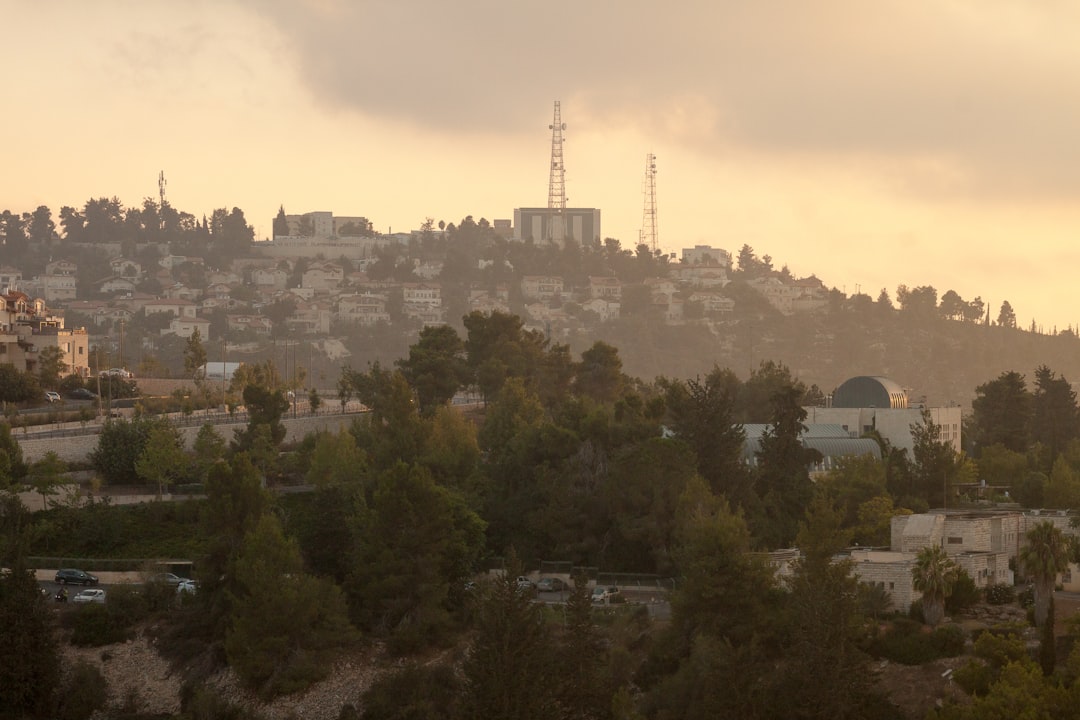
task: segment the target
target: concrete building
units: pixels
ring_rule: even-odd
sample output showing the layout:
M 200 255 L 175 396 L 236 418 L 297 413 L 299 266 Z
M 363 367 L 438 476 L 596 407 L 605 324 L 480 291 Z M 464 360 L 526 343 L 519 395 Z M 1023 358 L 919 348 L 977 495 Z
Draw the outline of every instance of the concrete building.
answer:
M 714 266 L 719 266 L 729 271 L 732 265 L 732 256 L 730 252 L 724 249 L 703 245 L 696 245 L 692 248 L 683 248 L 681 256 L 681 263 L 685 266 L 699 265 Z
M 825 408 L 807 407 L 806 423 L 818 423 L 839 425 L 856 438 L 875 430 L 894 447 L 912 452 L 914 443 L 911 430 L 912 426 L 922 426 L 924 409 L 933 423 L 939 427 L 939 440 L 952 446 L 956 452 L 960 452 L 962 422 L 961 407 L 910 408 L 906 391 L 892 379 L 875 376 L 861 376 L 847 380 L 832 393 L 831 406 Z
M 64 317 L 50 313 L 44 301 L 40 299 L 31 300 L 25 293 L 13 291 L 0 296 L 0 364 L 9 364 L 21 372 L 36 373 L 39 369 L 38 359 L 42 350 L 50 346 L 60 348 L 60 360 L 68 366 L 68 372 L 89 377 L 89 340 L 85 328 L 64 328 Z
M 520 241 L 531 240 L 538 244 L 547 243 L 552 234 L 552 225 L 559 213 L 555 208 L 519 208 L 514 210 L 514 239 Z M 602 240 L 600 210 L 593 208 L 566 208 L 562 213 L 562 220 L 564 224 L 566 238 L 574 240 L 580 244 Z

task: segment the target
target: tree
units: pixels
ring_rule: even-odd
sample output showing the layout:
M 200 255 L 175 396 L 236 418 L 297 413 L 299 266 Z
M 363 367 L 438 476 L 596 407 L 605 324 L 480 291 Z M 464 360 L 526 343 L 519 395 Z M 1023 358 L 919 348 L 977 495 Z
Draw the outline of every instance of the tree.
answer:
M 576 367 L 575 389 L 581 394 L 600 402 L 613 402 L 621 393 L 623 385 L 622 362 L 615 347 L 601 341 L 596 341 L 590 348 L 582 353 L 582 360 Z
M 1002 327 L 1016 328 L 1017 319 L 1014 311 L 1010 303 L 1006 300 L 1001 304 L 997 320 L 997 324 Z
M 250 451 L 255 447 L 260 434 L 260 428 L 265 428 L 265 435 L 269 440 L 273 448 L 277 448 L 285 438 L 286 430 L 281 418 L 289 407 L 289 403 L 281 389 L 270 389 L 262 385 L 247 385 L 243 391 L 243 400 L 248 412 L 249 422 L 245 429 L 236 431 L 232 446 L 235 451 Z
M 747 508 L 751 503 L 753 492 L 750 483 L 750 476 L 743 465 L 742 450 L 745 440 L 745 433 L 741 425 L 735 422 L 735 405 L 740 383 L 731 371 L 715 367 L 705 378 L 672 382 L 665 389 L 669 421 L 672 431 L 693 449 L 697 457 L 698 471 L 714 492 L 724 494 L 735 507 Z
M 186 377 L 196 377 L 196 372 L 207 364 L 207 353 L 202 341 L 201 333 L 196 327 L 186 342 L 184 353 L 184 369 Z
M 858 581 L 852 560 L 834 561 L 835 555 L 850 543 L 850 532 L 843 529 L 844 511 L 820 493 L 809 506 L 805 522 L 801 522 L 797 543 L 804 557 L 797 564 L 791 583 L 791 646 L 784 651 L 785 665 L 777 676 L 777 704 L 784 707 L 783 718 L 848 718 L 852 720 L 873 716 L 874 693 L 868 670 L 870 658 L 858 648 L 864 634 L 864 619 L 861 609 Z
M 318 487 L 326 487 L 344 483 L 354 483 L 366 476 L 368 462 L 365 453 L 357 446 L 355 437 L 347 430 L 343 429 L 338 433 L 320 433 L 316 436 L 315 447 L 312 453 L 307 478 L 309 483 Z
M 362 627 L 389 637 L 393 650 L 410 652 L 441 641 L 449 629 L 451 588 L 460 586 L 467 577 L 482 548 L 484 524 L 455 492 L 436 485 L 427 471 L 419 467 L 399 463 L 382 475 L 370 501 L 370 511 L 362 528 L 353 573 L 347 582 L 355 616 Z
M 21 557 L 13 558 L 5 553 L 0 563 L 11 570 L 0 576 L 0 716 L 7 718 L 50 717 L 50 702 L 60 679 L 60 656 L 54 631 L 55 615 L 41 597 L 39 586 L 32 572 Z M 23 508 L 18 519 L 9 514 L 18 502 L 18 498 L 9 496 L 1 499 L 0 520 L 8 531 L 24 532 L 29 524 Z
M 912 434 L 914 463 L 911 469 L 912 491 L 914 496 L 926 502 L 928 506 L 935 507 L 947 504 L 947 488 L 954 487 L 959 484 L 972 482 L 974 478 L 975 468 L 969 459 L 955 451 L 951 444 L 941 439 L 942 434 L 940 426 L 934 423 L 928 410 L 923 409 L 922 422 L 912 424 L 910 428 Z
M 64 360 L 64 351 L 57 345 L 47 345 L 38 352 L 39 376 L 41 385 L 47 388 L 55 389 L 59 383 L 61 376 L 67 373 L 69 366 Z
M 416 392 L 421 414 L 431 416 L 436 408 L 447 403 L 467 380 L 469 375 L 465 357 L 464 344 L 454 328 L 447 325 L 425 327 L 420 333 L 418 341 L 409 348 L 409 358 L 399 360 L 397 364 L 406 379 Z
M 802 424 L 807 412 L 798 404 L 803 392 L 798 387 L 790 386 L 774 395 L 771 402 L 773 411 L 771 424 L 761 436 L 760 448 L 757 452 L 757 489 L 766 517 L 756 534 L 768 548 L 787 547 L 795 536 L 800 521 L 813 494 L 808 467 L 822 459 L 818 451 L 804 447 L 800 439 L 806 427 Z
M 143 479 L 136 469 L 136 464 L 142 453 L 153 429 L 169 422 L 163 418 L 156 419 L 141 417 L 136 417 L 130 420 L 122 419 L 110 419 L 103 427 L 98 437 L 98 443 L 89 458 L 93 467 L 107 484 L 117 484 L 136 485 Z
M 286 538 L 276 517 L 264 514 L 244 539 L 235 562 L 236 581 L 230 625 L 225 636 L 224 648 L 229 662 L 243 682 L 266 698 L 302 690 L 326 675 L 333 657 L 332 651 L 351 641 L 355 634 L 348 622 L 345 601 L 338 587 L 329 579 L 317 579 L 304 573 L 302 559 L 294 541 Z
M 978 386 L 976 390 L 976 396 L 972 403 L 972 417 L 973 441 L 976 449 L 999 444 L 1015 452 L 1025 453 L 1030 443 L 1030 427 L 1033 409 L 1033 399 L 1026 386 L 1024 376 L 1014 371 L 1005 371 L 996 379 Z
M 157 486 L 157 495 L 159 502 L 163 497 L 164 487 L 170 479 L 176 479 L 184 475 L 188 465 L 182 441 L 177 430 L 167 420 L 152 427 L 140 454 L 135 463 L 135 471 L 141 479 Z
M 1069 560 L 1069 545 L 1061 530 L 1048 520 L 1035 525 L 1026 535 L 1027 543 L 1021 550 L 1019 557 L 1024 573 L 1034 581 L 1035 601 L 1035 618 L 1036 626 L 1041 628 L 1046 622 L 1058 574 L 1067 569 Z
M 227 444 L 224 438 L 211 423 L 205 423 L 200 428 L 193 443 L 193 450 L 195 470 L 200 481 L 205 481 L 211 467 L 223 460 Z
M 1058 377 L 1048 366 L 1042 365 L 1035 372 L 1035 387 L 1032 400 L 1031 436 L 1033 441 L 1040 443 L 1047 449 L 1048 455 L 1043 470 L 1049 469 L 1071 441 L 1080 436 L 1080 410 L 1078 410 L 1076 393 L 1064 376 Z
M 917 554 L 915 565 L 912 569 L 913 584 L 915 589 L 922 593 L 923 614 L 927 624 L 935 626 L 944 618 L 944 606 L 946 598 L 950 596 L 958 575 L 958 567 L 947 555 L 944 549 L 940 545 L 926 546 Z
M 61 460 L 55 451 L 48 451 L 41 459 L 33 463 L 30 467 L 28 478 L 33 489 L 42 496 L 43 509 L 48 509 L 48 497 L 56 495 L 58 491 L 57 489 L 62 483 L 63 476 L 67 469 L 67 464 Z
M 287 218 L 282 204 L 278 212 L 273 221 L 273 233 L 274 237 L 282 237 L 290 235 Z
M 950 289 L 942 295 L 939 307 L 939 311 L 942 317 L 952 320 L 963 320 L 968 304 L 954 291 Z
M 533 603 L 530 597 L 518 589 L 516 579 L 522 568 L 511 551 L 504 573 L 493 581 L 485 591 L 477 609 L 475 638 L 471 650 L 464 663 L 466 693 L 464 717 L 495 718 L 502 720 L 541 720 L 551 717 L 554 711 L 554 659 L 548 632 L 539 606 Z

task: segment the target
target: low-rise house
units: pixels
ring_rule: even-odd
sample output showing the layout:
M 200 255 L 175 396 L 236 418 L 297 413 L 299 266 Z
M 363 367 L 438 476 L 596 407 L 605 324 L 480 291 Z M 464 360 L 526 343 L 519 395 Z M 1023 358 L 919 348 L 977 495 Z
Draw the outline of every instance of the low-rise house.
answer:
M 45 274 L 50 275 L 76 275 L 78 270 L 78 264 L 66 259 L 59 259 L 46 264 L 45 269 Z M 3 285 L 3 269 L 0 267 L 0 285 Z
M 311 266 L 302 274 L 301 287 L 328 292 L 337 288 L 344 281 L 344 271 L 341 266 L 331 263 L 318 263 Z
M 561 297 L 564 291 L 563 278 L 555 276 L 524 276 L 520 284 L 522 294 L 525 300 L 537 300 L 545 302 L 557 297 Z
M 280 268 L 275 267 L 266 269 L 258 268 L 252 271 L 252 284 L 261 287 L 265 287 L 275 289 L 284 289 L 288 286 L 289 272 Z
M 17 290 L 22 280 L 22 274 L 20 270 L 11 266 L 4 265 L 0 267 L 0 293 L 5 293 Z
M 149 315 L 155 313 L 171 313 L 178 318 L 186 318 L 190 319 L 196 317 L 197 306 L 195 302 L 188 300 L 174 299 L 161 299 L 147 302 L 143 304 L 142 309 L 145 315 Z
M 619 302 L 598 297 L 586 301 L 581 304 L 582 309 L 596 314 L 602 322 L 619 319 L 620 311 L 621 306 Z
M 260 335 L 268 336 L 272 333 L 273 324 L 271 320 L 262 316 L 256 315 L 242 314 L 244 315 L 227 315 L 227 323 L 229 330 L 234 331 L 250 330 Z
M 589 276 L 588 294 L 590 299 L 601 299 L 613 301 L 617 301 L 621 299 L 621 283 L 616 277 L 601 277 Z
M 111 295 L 125 293 L 134 293 L 137 288 L 137 283 L 130 278 L 122 277 L 112 277 L 102 280 L 97 284 L 98 292 L 105 295 Z
M 706 314 L 729 314 L 733 312 L 735 307 L 735 301 L 731 298 L 716 292 L 701 291 L 697 291 L 689 294 L 688 301 L 700 303 Z
M 669 274 L 671 278 L 695 288 L 722 288 L 731 282 L 726 268 L 718 265 L 692 265 L 678 264 L 670 267 Z
M 371 293 L 362 293 L 358 294 L 343 295 L 338 298 L 336 315 L 337 319 L 366 326 L 374 325 L 379 322 L 390 322 L 390 317 L 386 310 L 387 298 L 383 295 Z
M 186 339 L 190 338 L 196 330 L 204 340 L 209 338 L 210 321 L 199 317 L 189 317 L 180 318 L 174 317 L 170 322 L 169 327 L 161 331 L 161 335 L 173 334 Z
M 402 298 L 405 305 L 425 305 L 431 307 L 441 307 L 442 303 L 441 290 L 441 286 L 436 283 L 405 283 L 401 285 L 402 291 Z
M 182 283 L 177 282 L 163 289 L 162 293 L 165 299 L 174 300 L 185 300 L 193 302 L 199 300 L 202 295 L 202 291 L 189 287 Z
M 122 257 L 118 257 L 110 260 L 109 264 L 112 271 L 115 276 L 129 278 L 137 280 L 141 277 L 143 273 L 141 264 L 134 260 Z

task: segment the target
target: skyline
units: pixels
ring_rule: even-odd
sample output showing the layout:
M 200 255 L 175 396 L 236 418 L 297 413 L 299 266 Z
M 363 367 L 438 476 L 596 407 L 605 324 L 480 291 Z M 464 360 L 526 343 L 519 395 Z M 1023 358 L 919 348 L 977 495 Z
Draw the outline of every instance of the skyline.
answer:
M 546 206 L 552 101 L 561 101 L 568 205 L 600 208 L 603 233 L 633 248 L 642 224 L 645 155 L 657 154 L 657 222 L 661 248 L 670 253 L 702 243 L 737 252 L 744 243 L 800 276 L 813 274 L 848 294 L 926 285 L 988 302 L 993 317 L 1007 299 L 1025 330 L 1034 317 L 1045 332 L 1075 325 L 1071 270 L 1080 260 L 1072 229 L 1080 225 L 1080 145 L 1071 137 L 1080 119 L 1080 52 L 1070 34 L 1080 10 L 1064 3 L 956 0 L 940 3 L 858 2 L 690 3 L 660 12 L 646 2 L 442 3 L 201 1 L 180 6 L 61 2 L 40 6 L 0 0 L 11 26 L 26 28 L 0 47 L 0 63 L 8 69 L 9 145 L 0 188 L 0 209 L 29 213 L 39 205 L 81 207 L 89 198 L 117 196 L 129 208 L 157 195 L 157 173 L 165 171 L 169 204 L 200 217 L 219 207 L 241 207 L 259 239 L 267 237 L 279 205 L 292 215 L 319 210 L 368 217 L 380 232 L 416 229 L 427 217 L 457 223 L 463 218 L 512 219 L 514 208 Z

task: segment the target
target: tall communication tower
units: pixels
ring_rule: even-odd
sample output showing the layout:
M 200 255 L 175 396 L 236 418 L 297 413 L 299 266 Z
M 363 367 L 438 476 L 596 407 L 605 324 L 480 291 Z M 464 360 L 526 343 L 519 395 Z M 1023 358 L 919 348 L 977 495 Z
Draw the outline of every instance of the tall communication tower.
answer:
M 644 205 L 642 225 L 639 236 L 639 243 L 647 246 L 655 254 L 658 249 L 658 238 L 655 179 L 656 175 L 656 156 L 650 152 L 646 157 L 644 185 Z
M 166 202 L 165 191 L 166 181 L 163 169 L 159 174 L 158 182 L 159 188 L 159 208 L 158 208 L 160 223 L 160 229 L 164 231 L 165 224 L 164 209 Z
M 554 101 L 554 121 L 549 127 L 552 131 L 551 156 L 548 208 L 552 210 L 548 232 L 550 241 L 561 244 L 565 239 L 565 214 L 566 205 L 565 182 L 563 159 L 563 132 L 566 128 L 566 124 L 561 122 L 560 101 Z

